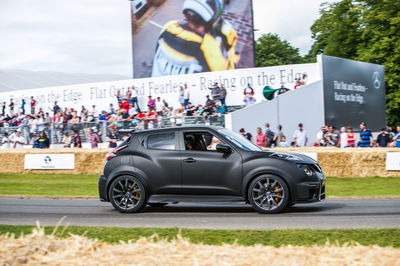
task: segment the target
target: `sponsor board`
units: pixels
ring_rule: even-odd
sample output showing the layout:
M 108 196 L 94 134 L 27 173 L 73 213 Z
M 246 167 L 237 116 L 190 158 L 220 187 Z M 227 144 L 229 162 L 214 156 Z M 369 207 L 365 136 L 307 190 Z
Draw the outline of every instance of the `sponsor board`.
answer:
M 368 63 L 323 55 L 319 59 L 322 63 L 325 115 L 325 124 L 330 125 L 340 125 L 351 126 L 358 131 L 360 122 L 367 122 L 367 126 L 372 130 L 377 131 L 386 124 L 385 103 L 385 95 L 384 66 Z
M 400 171 L 400 152 L 387 152 L 386 155 L 386 170 L 391 171 Z
M 164 0 L 164 4 L 153 5 L 155 1 L 135 0 L 130 0 L 131 6 L 133 37 L 132 41 L 134 78 L 140 78 L 195 73 L 220 70 L 236 69 L 254 67 L 255 63 L 254 52 L 254 34 L 252 4 L 251 0 L 230 1 L 224 0 L 209 0 L 205 1 L 189 0 Z M 198 27 L 204 27 L 201 31 Z
M 118 104 L 116 95 L 119 90 L 124 97 L 128 87 L 134 86 L 138 88 L 138 100 L 141 109 L 147 111 L 147 103 L 149 95 L 163 99 L 176 108 L 180 106 L 179 97 L 179 92 L 180 86 L 187 84 L 190 89 L 190 100 L 194 105 L 206 103 L 206 95 L 211 95 L 210 87 L 216 82 L 225 86 L 227 90 L 226 105 L 244 105 L 244 88 L 249 84 L 254 88 L 256 101 L 258 103 L 264 100 L 263 93 L 263 87 L 268 86 L 275 88 L 280 88 L 282 84 L 291 89 L 296 85 L 296 79 L 300 78 L 303 73 L 307 73 L 309 83 L 321 80 L 318 64 L 315 63 L 311 64 L 301 64 L 241 69 L 213 72 L 149 78 L 133 79 L 126 80 L 52 87 L 24 90 L 0 93 L 0 102 L 9 102 L 12 97 L 16 106 L 20 106 L 23 98 L 29 104 L 31 95 L 38 101 L 37 109 L 52 110 L 55 100 L 61 108 L 67 107 L 79 110 L 83 104 L 87 109 L 96 104 L 96 110 L 109 110 L 110 102 L 118 109 Z M 27 111 L 30 112 L 29 105 Z M 6 114 L 9 111 L 7 107 Z
M 24 169 L 39 169 L 44 170 L 49 169 L 47 170 L 62 169 L 75 169 L 75 158 L 74 154 L 26 154 L 24 161 Z

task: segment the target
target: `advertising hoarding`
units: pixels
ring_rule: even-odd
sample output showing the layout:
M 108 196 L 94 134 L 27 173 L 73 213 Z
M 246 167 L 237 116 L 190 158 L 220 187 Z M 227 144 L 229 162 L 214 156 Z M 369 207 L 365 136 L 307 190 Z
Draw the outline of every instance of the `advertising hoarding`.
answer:
M 65 169 L 75 169 L 75 154 L 26 154 L 24 161 L 24 169 L 37 169 L 44 170 Z
M 190 89 L 190 101 L 195 105 L 200 104 L 204 104 L 206 100 L 206 96 L 211 94 L 210 88 L 216 82 L 225 86 L 227 90 L 226 105 L 244 105 L 244 97 L 243 90 L 249 84 L 254 88 L 256 103 L 265 100 L 262 93 L 264 86 L 270 86 L 273 88 L 280 88 L 282 83 L 289 88 L 294 88 L 296 81 L 303 73 L 308 73 L 308 84 L 320 80 L 321 80 L 318 63 L 301 64 L 242 69 L 223 71 L 171 76 L 104 82 L 42 88 L 0 93 L 0 102 L 9 102 L 11 97 L 17 106 L 20 106 L 23 98 L 28 104 L 32 95 L 38 102 L 37 109 L 41 108 L 46 112 L 51 112 L 55 100 L 61 108 L 67 107 L 79 110 L 83 104 L 87 109 L 96 104 L 96 110 L 108 110 L 110 103 L 117 107 L 118 105 L 116 95 L 119 89 L 124 96 L 128 87 L 134 86 L 138 88 L 139 94 L 139 105 L 142 110 L 147 111 L 147 97 L 150 95 L 154 97 L 159 97 L 166 100 L 172 106 L 177 107 L 180 105 L 179 98 L 179 87 L 187 84 Z
M 254 67 L 254 34 L 252 4 L 252 0 L 171 0 L 161 1 L 131 0 L 133 38 L 133 60 L 134 78 L 140 78 L 173 75 L 198 73 L 202 72 Z
M 351 126 L 357 130 L 361 122 L 367 122 L 367 127 L 372 130 L 377 131 L 386 125 L 385 104 L 385 95 L 384 66 L 329 56 L 322 56 L 322 66 L 325 110 L 325 118 L 326 124 L 331 125 Z

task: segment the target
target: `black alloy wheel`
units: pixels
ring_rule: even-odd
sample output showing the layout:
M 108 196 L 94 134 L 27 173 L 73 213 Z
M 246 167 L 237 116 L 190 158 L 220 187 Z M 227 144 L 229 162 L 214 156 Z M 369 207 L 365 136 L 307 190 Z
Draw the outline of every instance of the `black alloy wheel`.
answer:
M 110 186 L 109 191 L 109 198 L 114 208 L 123 213 L 131 213 L 140 211 L 146 204 L 146 192 L 144 187 L 141 181 L 135 177 L 125 175 L 127 176 L 121 176 L 115 179 Z
M 283 210 L 287 206 L 289 197 L 289 190 L 287 185 L 285 181 L 281 178 L 277 176 L 267 174 L 269 175 L 262 175 L 255 178 L 251 183 L 248 188 L 248 199 L 254 209 L 263 214 L 268 214 L 277 213 Z

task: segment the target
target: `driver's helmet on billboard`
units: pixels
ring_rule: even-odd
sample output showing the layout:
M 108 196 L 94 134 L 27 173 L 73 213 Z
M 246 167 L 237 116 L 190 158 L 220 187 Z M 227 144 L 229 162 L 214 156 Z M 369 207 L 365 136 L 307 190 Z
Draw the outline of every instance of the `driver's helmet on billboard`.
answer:
M 235 53 L 235 49 L 238 37 L 236 32 L 231 25 L 222 18 L 222 14 L 224 10 L 223 0 L 184 0 L 182 10 L 185 20 L 180 21 L 176 20 L 169 21 L 164 25 L 157 42 L 156 50 L 154 56 L 151 77 L 170 75 L 189 74 L 210 71 L 217 71 L 234 69 L 240 57 Z
M 211 28 L 215 22 L 219 19 L 223 12 L 224 8 L 223 0 L 185 0 L 183 4 L 182 10 L 185 16 L 191 21 L 198 24 L 204 24 L 207 28 Z

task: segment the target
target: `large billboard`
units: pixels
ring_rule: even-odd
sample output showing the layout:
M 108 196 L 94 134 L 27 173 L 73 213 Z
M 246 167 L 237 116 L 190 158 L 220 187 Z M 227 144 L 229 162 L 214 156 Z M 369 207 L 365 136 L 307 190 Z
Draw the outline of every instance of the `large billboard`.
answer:
M 252 4 L 252 0 L 167 0 L 163 1 L 147 0 L 131 0 L 133 48 L 133 68 L 134 78 L 140 78 L 186 74 L 254 67 L 254 34 Z
M 361 122 L 366 122 L 368 127 L 373 130 L 377 131 L 386 125 L 385 106 L 385 96 L 384 67 L 379 65 L 329 56 L 322 56 L 322 66 L 325 109 L 325 118 L 326 124 L 351 126 L 358 129 Z

